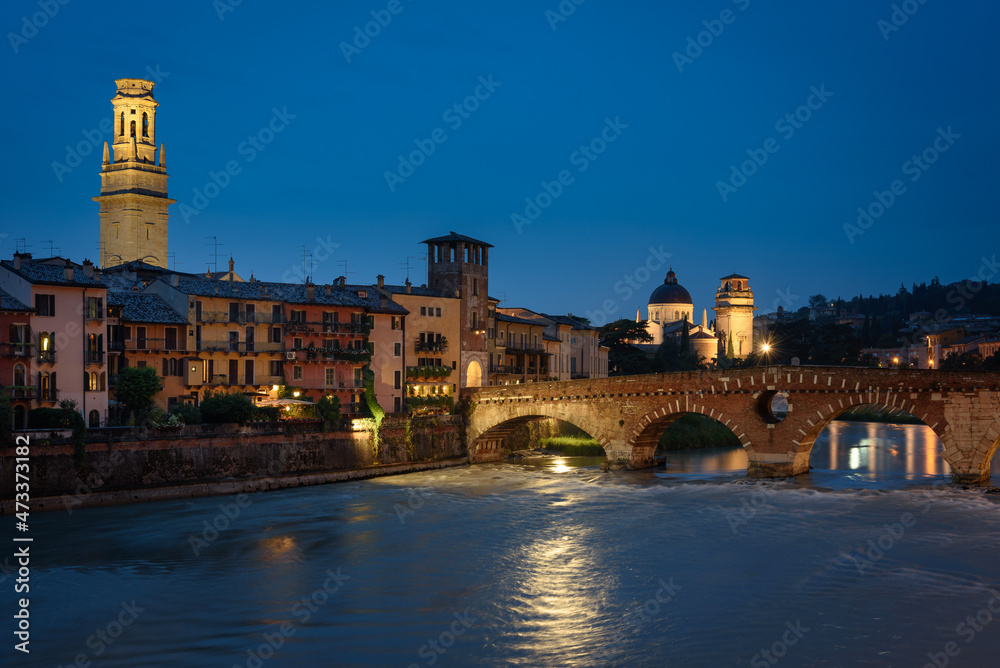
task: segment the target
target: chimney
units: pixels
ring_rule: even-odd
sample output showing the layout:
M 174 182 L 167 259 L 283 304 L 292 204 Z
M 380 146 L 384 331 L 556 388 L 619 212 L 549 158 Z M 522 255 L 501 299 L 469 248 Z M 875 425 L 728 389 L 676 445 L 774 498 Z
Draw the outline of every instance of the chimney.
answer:
M 380 289 L 384 287 L 384 283 L 385 277 L 381 274 L 377 276 L 377 285 Z
M 325 290 L 326 294 L 328 297 L 332 296 L 332 285 L 327 285 L 325 286 Z
M 93 264 L 89 259 L 85 259 L 82 264 L 83 270 L 86 277 L 93 279 L 94 277 L 94 268 Z
M 306 286 L 306 296 L 308 301 L 315 301 L 315 285 L 309 282 Z
M 412 285 L 409 279 L 407 278 L 405 283 L 406 291 L 407 294 L 411 294 L 411 285 Z
M 174 288 L 179 287 L 179 277 L 177 274 L 173 274 L 171 278 L 171 283 Z
M 344 276 L 340 276 L 334 280 L 334 285 L 336 285 L 342 287 L 345 285 L 346 279 Z
M 20 270 L 21 262 L 21 253 L 15 253 L 13 257 L 13 264 L 15 270 Z
M 67 260 L 65 267 L 65 279 L 68 281 L 74 281 L 74 270 L 69 260 Z
M 234 268 L 234 261 L 232 255 L 229 260 L 229 272 L 233 274 Z

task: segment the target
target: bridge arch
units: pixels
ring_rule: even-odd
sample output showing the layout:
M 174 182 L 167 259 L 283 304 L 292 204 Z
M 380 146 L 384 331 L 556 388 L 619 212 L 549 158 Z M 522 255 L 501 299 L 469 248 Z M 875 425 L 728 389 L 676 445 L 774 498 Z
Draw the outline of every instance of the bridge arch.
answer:
M 569 414 L 564 408 L 535 403 L 528 405 L 506 404 L 502 403 L 479 405 L 467 429 L 469 457 L 472 462 L 495 461 L 502 458 L 502 441 L 518 428 L 535 420 L 548 418 L 555 419 L 568 423 L 590 435 L 608 452 L 610 443 L 607 434 L 596 421 L 585 416 Z
M 696 414 L 710 418 L 730 431 L 745 449 L 749 459 L 754 453 L 753 445 L 732 418 L 725 415 L 722 411 L 702 405 L 694 405 L 682 410 L 674 410 L 667 406 L 661 407 L 642 416 L 637 423 L 637 427 L 627 441 L 633 452 L 633 458 L 643 461 L 652 460 L 662 436 L 673 423 L 685 415 Z

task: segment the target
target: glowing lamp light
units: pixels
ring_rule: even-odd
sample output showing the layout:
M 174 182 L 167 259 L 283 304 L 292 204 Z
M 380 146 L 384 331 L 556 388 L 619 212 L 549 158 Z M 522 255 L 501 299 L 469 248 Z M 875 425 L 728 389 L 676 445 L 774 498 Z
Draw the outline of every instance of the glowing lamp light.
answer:
M 279 386 L 277 385 L 272 385 L 272 391 L 278 392 Z
M 296 391 L 293 392 L 293 396 L 295 397 L 299 397 L 301 393 L 301 392 L 296 390 Z
M 770 349 L 770 345 L 768 343 L 764 343 L 761 348 L 762 353 L 766 354 L 768 353 Z

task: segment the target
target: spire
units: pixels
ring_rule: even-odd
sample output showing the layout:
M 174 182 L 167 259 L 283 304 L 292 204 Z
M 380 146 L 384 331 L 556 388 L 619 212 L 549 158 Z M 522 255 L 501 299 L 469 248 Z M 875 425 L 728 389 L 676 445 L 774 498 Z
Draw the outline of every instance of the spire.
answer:
M 704 310 L 703 308 L 702 326 L 706 331 L 707 329 L 707 308 L 705 308 Z
M 107 165 L 110 162 L 109 157 L 109 149 L 107 141 L 105 141 L 103 151 L 103 164 Z
M 159 164 L 161 167 L 165 167 L 165 144 L 161 143 L 160 147 Z
M 640 308 L 637 308 L 636 317 L 636 323 L 638 323 L 641 321 Z
M 229 271 L 231 274 L 234 270 L 234 261 L 232 255 L 229 260 Z

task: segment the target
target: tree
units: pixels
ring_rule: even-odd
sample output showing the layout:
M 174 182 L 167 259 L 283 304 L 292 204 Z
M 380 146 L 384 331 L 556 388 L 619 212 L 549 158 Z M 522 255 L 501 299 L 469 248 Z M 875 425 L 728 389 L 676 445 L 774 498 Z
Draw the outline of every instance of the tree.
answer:
M 978 353 L 972 352 L 967 352 L 959 354 L 952 353 L 947 356 L 946 359 L 942 360 L 939 368 L 942 370 L 952 370 L 975 371 L 982 370 L 983 366 L 983 359 Z
M 4 393 L 0 393 L 0 438 L 5 443 L 10 443 L 13 427 L 13 407 L 9 397 Z
M 734 347 L 732 340 L 732 336 L 727 337 L 728 341 L 726 356 L 730 360 L 734 359 L 735 355 Z
M 118 402 L 125 405 L 130 411 L 141 414 L 148 410 L 153 404 L 153 398 L 160 389 L 161 379 L 154 367 L 148 366 L 146 367 L 126 367 L 119 372 L 115 392 L 115 397 Z
M 339 425 L 341 418 L 341 403 L 339 397 L 332 395 L 325 395 L 320 398 L 316 404 L 316 409 L 320 417 L 329 424 L 332 429 L 336 429 Z
M 689 324 L 685 313 L 685 318 L 683 322 L 680 340 L 680 350 L 682 353 L 690 350 L 690 333 Z
M 817 294 L 809 297 L 809 307 L 814 308 L 825 306 L 829 303 L 827 298 L 821 294 Z
M 646 329 L 646 321 L 635 322 L 629 319 L 621 319 L 608 323 L 600 328 L 600 345 L 611 347 L 623 346 L 633 343 L 651 343 L 653 338 Z
M 254 418 L 256 409 L 249 397 L 239 392 L 225 392 L 213 393 L 210 389 L 202 401 L 200 406 L 202 419 L 207 423 L 234 423 L 244 424 Z

